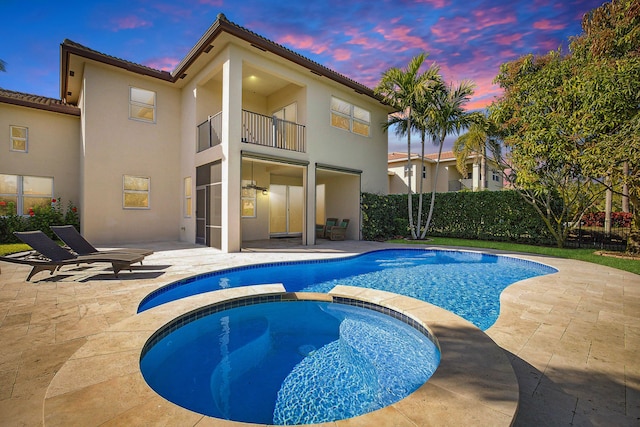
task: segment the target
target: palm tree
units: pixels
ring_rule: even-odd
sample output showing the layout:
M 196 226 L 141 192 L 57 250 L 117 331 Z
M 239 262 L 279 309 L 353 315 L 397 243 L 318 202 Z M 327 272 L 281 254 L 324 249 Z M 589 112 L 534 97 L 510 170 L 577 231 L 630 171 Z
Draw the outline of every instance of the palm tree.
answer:
M 439 79 L 439 68 L 433 65 L 426 71 L 421 74 L 420 70 L 427 56 L 424 52 L 411 59 L 406 69 L 391 68 L 383 73 L 381 80 L 374 90 L 376 94 L 381 95 L 384 101 L 398 110 L 389 121 L 382 126 L 386 129 L 395 124 L 399 126 L 397 131 L 401 134 L 407 133 L 407 167 L 411 167 L 411 132 L 414 128 L 412 121 L 415 110 L 420 108 L 431 89 Z M 411 181 L 411 173 L 408 173 L 408 207 L 409 225 L 411 230 L 412 238 L 416 239 L 417 235 L 413 220 Z
M 496 126 L 483 113 L 472 113 L 472 123 L 469 127 L 468 132 L 458 137 L 454 142 L 453 149 L 456 159 L 456 165 L 459 172 L 463 175 L 468 174 L 466 161 L 470 155 L 475 154 L 479 155 L 474 161 L 475 164 L 480 164 L 480 189 L 485 189 L 487 180 L 486 173 L 487 152 L 490 151 L 495 158 L 499 157 L 500 146 L 498 140 Z
M 6 62 L 0 59 L 0 72 L 5 72 L 6 70 Z
M 474 92 L 475 85 L 472 81 L 465 80 L 456 87 L 452 85 L 448 86 L 444 86 L 442 90 L 435 92 L 434 102 L 432 106 L 426 113 L 424 122 L 426 132 L 431 136 L 434 144 L 439 146 L 434 180 L 428 216 L 423 230 L 420 239 L 424 239 L 429 228 L 433 213 L 437 184 L 438 172 L 440 164 L 442 150 L 445 138 L 450 133 L 459 133 L 462 129 L 466 129 L 472 124 L 474 116 L 464 110 L 464 106 L 470 99 Z

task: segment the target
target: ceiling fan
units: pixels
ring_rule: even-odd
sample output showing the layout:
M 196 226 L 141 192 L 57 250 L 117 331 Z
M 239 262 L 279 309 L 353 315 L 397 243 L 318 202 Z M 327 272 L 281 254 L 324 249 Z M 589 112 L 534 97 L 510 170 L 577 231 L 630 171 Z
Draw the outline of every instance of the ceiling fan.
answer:
M 264 194 L 267 194 L 268 188 L 259 186 L 255 184 L 253 172 L 253 164 L 254 162 L 252 160 L 251 165 L 251 182 L 241 188 L 246 189 L 253 189 L 259 191 L 260 191 Z

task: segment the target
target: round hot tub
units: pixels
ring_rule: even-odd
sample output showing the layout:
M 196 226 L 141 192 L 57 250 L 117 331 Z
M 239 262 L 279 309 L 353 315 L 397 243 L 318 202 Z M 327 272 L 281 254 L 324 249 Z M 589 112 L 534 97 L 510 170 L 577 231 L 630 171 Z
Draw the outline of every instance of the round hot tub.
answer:
M 289 425 L 329 422 L 361 415 L 397 402 L 413 392 L 429 379 L 439 365 L 440 353 L 434 339 L 425 327 L 407 316 L 376 304 L 336 297 L 329 301 L 295 298 L 289 299 L 284 294 L 234 300 L 198 309 L 173 320 L 161 328 L 148 340 L 143 349 L 140 363 L 142 374 L 149 385 L 164 398 L 183 407 L 208 416 L 237 421 L 264 424 Z

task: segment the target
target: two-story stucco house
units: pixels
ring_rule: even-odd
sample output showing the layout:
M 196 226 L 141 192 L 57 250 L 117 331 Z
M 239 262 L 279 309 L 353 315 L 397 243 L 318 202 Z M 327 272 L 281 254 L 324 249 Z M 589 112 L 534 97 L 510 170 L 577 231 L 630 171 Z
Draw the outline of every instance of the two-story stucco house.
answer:
M 350 218 L 347 239 L 360 238 L 360 192 L 387 193 L 386 173 L 387 137 L 380 125 L 391 111 L 369 88 L 227 20 L 221 15 L 172 72 L 161 71 L 107 55 L 66 39 L 61 45 L 61 101 L 9 91 L 0 91 L 0 128 L 3 153 L 0 157 L 0 200 L 14 201 L 20 213 L 55 196 L 75 202 L 80 209 L 82 234 L 97 244 L 170 240 L 200 243 L 229 252 L 240 250 L 242 242 L 280 236 L 301 236 L 303 244 L 315 244 L 315 223 L 323 223 L 326 217 Z
M 486 159 L 485 183 L 482 183 L 481 172 L 482 162 L 479 161 L 478 155 L 474 154 L 467 158 L 467 175 L 463 176 L 457 168 L 455 154 L 449 151 L 441 153 L 440 163 L 436 185 L 436 192 L 448 192 L 466 190 L 474 191 L 483 190 L 497 191 L 503 189 L 503 178 L 501 170 L 495 162 L 490 159 Z M 424 192 L 431 192 L 436 173 L 437 153 L 425 155 L 423 168 L 420 172 L 421 164 L 420 155 L 412 153 L 410 162 L 406 153 L 394 152 L 388 154 L 388 194 L 403 194 L 407 193 L 409 182 L 409 174 L 411 178 L 411 192 L 418 193 L 421 178 Z

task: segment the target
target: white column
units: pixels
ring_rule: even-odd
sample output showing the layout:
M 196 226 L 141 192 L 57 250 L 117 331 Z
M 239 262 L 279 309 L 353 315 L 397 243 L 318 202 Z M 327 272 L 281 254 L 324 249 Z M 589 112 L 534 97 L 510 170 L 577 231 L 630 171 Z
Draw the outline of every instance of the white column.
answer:
M 238 252 L 241 248 L 241 213 L 240 209 L 241 187 L 241 153 L 240 142 L 241 138 L 242 102 L 242 59 L 237 51 L 231 46 L 228 50 L 228 58 L 223 65 L 222 106 L 222 149 L 223 153 L 222 168 L 222 252 Z

